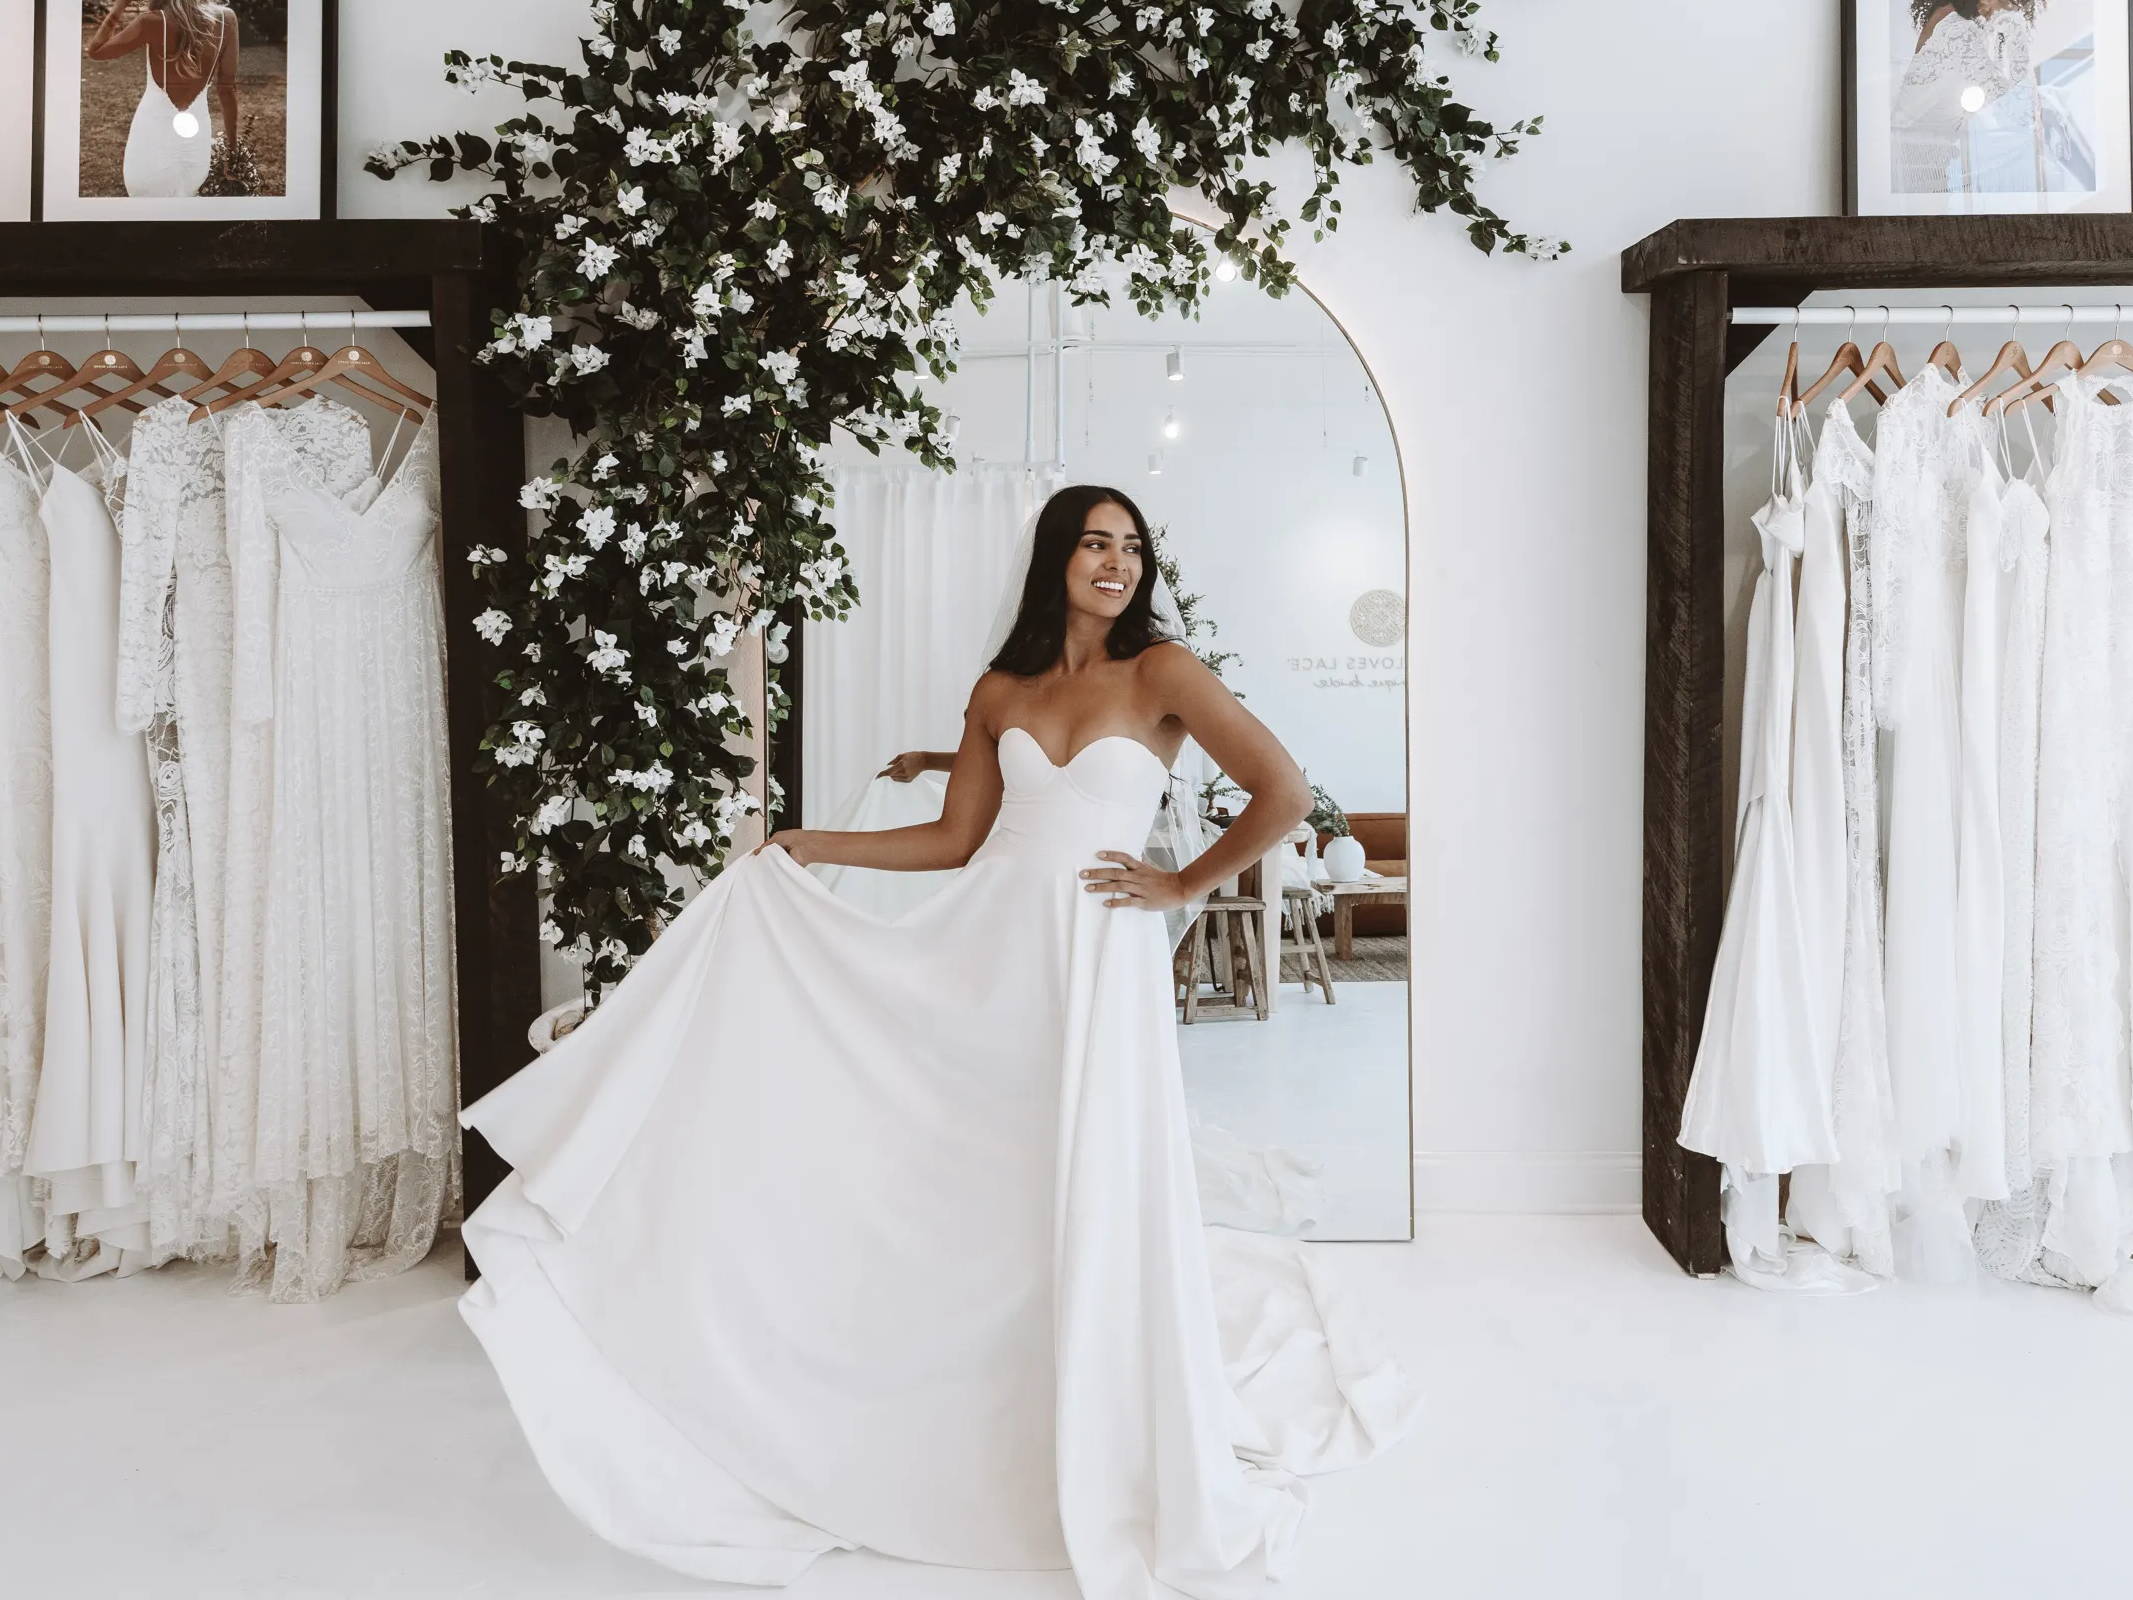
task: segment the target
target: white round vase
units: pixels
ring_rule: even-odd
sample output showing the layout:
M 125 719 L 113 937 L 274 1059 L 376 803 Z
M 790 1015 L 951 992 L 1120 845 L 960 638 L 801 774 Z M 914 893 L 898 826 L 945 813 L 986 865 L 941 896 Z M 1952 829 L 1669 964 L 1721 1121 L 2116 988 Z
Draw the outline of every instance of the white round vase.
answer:
M 1359 841 L 1352 836 L 1344 835 L 1330 840 L 1323 848 L 1322 857 L 1327 876 L 1333 881 L 1344 883 L 1358 881 L 1365 875 L 1366 863 L 1364 850 Z

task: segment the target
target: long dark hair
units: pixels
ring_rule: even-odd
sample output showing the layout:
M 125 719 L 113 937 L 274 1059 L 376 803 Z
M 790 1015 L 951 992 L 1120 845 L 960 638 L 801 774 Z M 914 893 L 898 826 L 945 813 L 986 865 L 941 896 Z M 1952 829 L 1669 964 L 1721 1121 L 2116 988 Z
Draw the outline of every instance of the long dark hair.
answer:
M 1071 485 L 1052 494 L 1038 515 L 1031 557 L 1016 618 L 990 667 L 1026 678 L 1044 672 L 1057 662 L 1065 645 L 1067 617 L 1065 569 L 1086 529 L 1087 514 L 1105 502 L 1119 505 L 1132 520 L 1141 547 L 1142 575 L 1123 612 L 1114 620 L 1107 638 L 1107 655 L 1114 660 L 1133 658 L 1151 645 L 1172 638 L 1152 612 L 1152 594 L 1158 578 L 1155 546 L 1146 518 L 1130 498 L 1116 489 L 1094 485 Z

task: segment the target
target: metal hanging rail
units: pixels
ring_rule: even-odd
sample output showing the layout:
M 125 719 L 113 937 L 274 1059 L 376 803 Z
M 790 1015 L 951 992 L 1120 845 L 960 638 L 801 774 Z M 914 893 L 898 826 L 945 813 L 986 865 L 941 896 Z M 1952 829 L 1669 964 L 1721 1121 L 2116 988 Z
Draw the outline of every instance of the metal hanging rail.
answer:
M 2052 324 L 2101 325 L 2123 321 L 2126 308 L 2115 304 L 2077 306 L 2064 303 L 2045 305 L 1913 305 L 1892 307 L 1866 303 L 1809 307 L 1734 307 L 1729 314 L 1732 324 L 1776 327 L 1845 325 L 1854 321 L 1876 327 L 1884 321 L 1895 326 L 1922 325 L 1939 326 L 1949 323 L 2015 324 L 2027 321 Z
M 45 335 L 93 333 L 300 332 L 312 330 L 429 328 L 433 323 L 428 310 L 349 310 L 323 309 L 310 311 L 212 312 L 185 312 L 154 314 L 94 314 L 0 315 L 0 334 Z

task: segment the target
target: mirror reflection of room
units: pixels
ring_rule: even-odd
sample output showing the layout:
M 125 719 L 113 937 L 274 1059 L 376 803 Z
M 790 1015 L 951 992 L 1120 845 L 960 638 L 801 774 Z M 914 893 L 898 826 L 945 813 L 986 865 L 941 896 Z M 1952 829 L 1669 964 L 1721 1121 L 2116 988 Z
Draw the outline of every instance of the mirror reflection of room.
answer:
M 810 827 L 876 830 L 938 818 L 971 684 L 985 669 L 1028 555 L 1027 527 L 1046 497 L 1065 484 L 1105 485 L 1136 506 L 1150 526 L 1157 571 L 1192 649 L 1295 756 L 1312 788 L 1312 815 L 1266 856 L 1200 903 L 1170 913 L 1176 1014 L 1203 1206 L 1210 1221 L 1310 1239 L 1410 1237 L 1405 672 L 1405 518 L 1400 469 L 1384 409 L 1360 357 L 1327 311 L 1301 290 L 1278 298 L 1225 270 L 1201 316 L 1145 317 L 1125 303 L 1075 305 L 1060 285 L 1008 281 L 986 308 L 959 306 L 957 368 L 946 380 L 920 379 L 952 422 L 959 468 L 951 474 L 854 446 L 834 458 L 835 520 L 862 597 L 849 619 L 806 625 L 796 734 L 801 754 L 797 820 Z M 1221 833 L 1249 799 L 1188 739 L 1150 829 L 1144 860 L 1179 867 Z M 837 894 L 892 917 L 934 894 L 948 875 L 814 867 Z

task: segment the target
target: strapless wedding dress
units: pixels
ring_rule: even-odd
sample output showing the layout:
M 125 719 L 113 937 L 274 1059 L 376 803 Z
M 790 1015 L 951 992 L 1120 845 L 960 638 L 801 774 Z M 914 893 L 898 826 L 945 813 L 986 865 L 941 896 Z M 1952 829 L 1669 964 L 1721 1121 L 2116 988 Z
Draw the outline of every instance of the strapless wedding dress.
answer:
M 1203 1227 L 1195 1188 L 1162 917 L 1103 906 L 1076 875 L 1102 849 L 1137 850 L 1165 780 L 1164 765 L 1136 740 L 1106 736 L 1055 767 L 1028 733 L 1011 729 L 998 748 L 1006 792 L 991 836 L 943 890 L 894 918 L 844 902 L 780 849 L 742 858 L 711 884 L 577 1031 L 463 1114 L 516 1168 L 464 1226 L 483 1277 L 461 1301 L 553 1486 L 576 1514 L 613 1543 L 700 1579 L 782 1585 L 825 1550 L 860 1547 L 940 1565 L 1073 1571 L 1088 1600 L 1249 1594 L 1288 1565 L 1305 1500 L 1297 1475 L 1367 1460 L 1407 1426 L 1415 1394 L 1305 1245 Z

